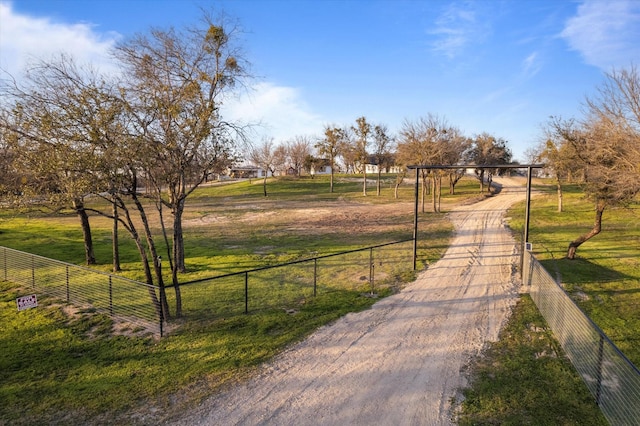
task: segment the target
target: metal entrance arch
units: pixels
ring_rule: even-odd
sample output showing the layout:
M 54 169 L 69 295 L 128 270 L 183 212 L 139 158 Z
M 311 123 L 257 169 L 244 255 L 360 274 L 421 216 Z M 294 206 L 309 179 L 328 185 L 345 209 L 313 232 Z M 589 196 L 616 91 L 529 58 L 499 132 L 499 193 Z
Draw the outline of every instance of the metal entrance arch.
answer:
M 419 179 L 418 170 L 449 169 L 527 169 L 527 179 L 525 221 L 525 227 L 522 248 L 521 260 L 526 244 L 528 243 L 529 233 L 530 204 L 531 196 L 531 187 L 532 169 L 544 168 L 545 164 L 529 164 L 525 165 L 519 164 L 485 165 L 463 164 L 465 165 L 411 165 L 406 168 L 416 170 L 414 210 L 413 249 L 413 269 L 415 272 L 417 265 L 417 251 L 418 229 L 418 219 Z

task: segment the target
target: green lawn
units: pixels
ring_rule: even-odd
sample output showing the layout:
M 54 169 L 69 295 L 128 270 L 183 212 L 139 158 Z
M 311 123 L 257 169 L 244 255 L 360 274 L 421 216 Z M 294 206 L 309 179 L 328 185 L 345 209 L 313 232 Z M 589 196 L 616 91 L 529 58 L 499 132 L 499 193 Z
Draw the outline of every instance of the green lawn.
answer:
M 111 319 L 90 309 L 70 313 L 64 311 L 62 302 L 39 294 L 39 308 L 17 312 L 14 299 L 25 292 L 6 282 L 0 284 L 0 424 L 81 424 L 146 423 L 135 418 L 135 412 L 172 412 L 185 409 L 230 381 L 238 380 L 254 368 L 315 329 L 347 313 L 369 308 L 377 299 L 363 296 L 362 288 L 339 288 L 302 300 L 293 314 L 282 309 L 263 309 L 247 315 L 236 313 L 191 321 L 187 319 L 171 322 L 171 333 L 162 339 L 111 334 Z M 223 226 L 207 226 L 186 232 L 188 274 L 182 277 L 183 281 L 305 257 L 311 252 L 319 254 L 333 253 L 404 238 L 412 234 L 412 212 L 410 208 L 398 224 L 383 231 L 305 238 L 305 231 L 286 233 L 275 225 L 263 224 L 258 228 L 231 220 Z M 187 219 L 209 214 L 219 214 L 232 219 L 242 211 L 278 209 L 288 202 L 320 207 L 330 201 L 346 200 L 366 204 L 407 202 L 413 199 L 413 185 L 401 187 L 400 200 L 394 200 L 392 187 L 387 186 L 381 196 L 362 197 L 360 182 L 337 178 L 335 193 L 329 194 L 327 179 L 281 179 L 268 182 L 269 197 L 263 197 L 260 182 L 205 187 L 195 193 L 185 213 Z M 68 212 L 24 211 L 2 210 L 0 214 L 0 245 L 82 265 L 84 252 L 77 218 Z M 421 238 L 429 242 L 420 248 L 420 259 L 432 262 L 444 252 L 452 229 L 444 214 L 422 214 Z M 92 227 L 99 270 L 109 271 L 111 246 L 109 221 L 92 216 Z M 140 278 L 139 263 L 134 247 L 123 234 L 121 250 L 125 277 Z M 460 186 L 459 195 L 444 198 L 443 205 L 450 205 L 475 196 L 475 183 L 471 180 Z M 375 288 L 381 298 L 395 290 L 393 285 Z M 217 294 L 205 291 L 191 301 Z M 194 287 L 186 286 L 184 290 L 186 298 Z
M 0 424 L 80 424 L 147 423 L 135 413 L 182 411 L 225 384 L 243 377 L 254 368 L 315 329 L 349 312 L 367 309 L 376 299 L 362 297 L 362 290 L 340 289 L 304 300 L 294 314 L 278 309 L 268 309 L 247 315 L 240 314 L 212 318 L 208 321 L 183 321 L 172 324 L 179 327 L 162 339 L 111 334 L 112 320 L 89 309 L 65 314 L 59 301 L 39 295 L 40 307 L 18 313 L 14 302 L 19 290 L 9 283 L 0 283 Z M 306 256 L 309 252 L 332 253 L 397 239 L 412 227 L 412 212 L 408 212 L 397 227 L 378 233 L 364 233 L 341 238 L 335 235 L 308 240 L 302 232 L 289 235 L 275 225 L 253 229 L 245 223 L 223 227 L 209 226 L 186 232 L 187 262 L 191 272 L 183 279 L 194 279 L 242 268 L 261 266 Z M 271 180 L 268 185 L 269 197 L 263 197 L 261 181 L 201 188 L 191 198 L 185 218 L 196 218 L 208 214 L 224 214 L 232 218 L 249 209 L 264 211 L 287 202 L 320 206 L 331 201 L 347 200 L 363 203 L 395 203 L 390 177 L 381 197 L 375 197 L 375 188 L 367 198 L 361 196 L 361 183 L 338 177 L 334 194 L 328 193 L 328 180 L 318 178 L 297 180 L 289 179 Z M 72 214 L 0 210 L 0 244 L 81 265 L 83 254 L 78 221 Z M 610 246 L 628 254 L 629 269 L 608 274 L 610 287 L 625 286 L 633 291 L 607 290 L 612 295 L 594 294 L 588 302 L 603 304 L 609 297 L 618 312 L 633 311 L 620 296 L 624 295 L 637 302 L 637 274 L 632 267 L 638 256 L 625 244 L 614 244 L 622 238 L 611 235 Z M 438 258 L 446 248 L 452 229 L 444 214 L 421 213 L 420 238 L 427 243 L 420 247 L 420 258 L 430 262 Z M 555 274 L 556 269 L 573 287 L 588 294 L 590 284 L 577 274 L 572 279 L 561 256 L 564 244 L 557 236 L 543 237 L 543 226 L 533 221 L 532 240 Z M 95 216 L 92 223 L 100 270 L 110 270 L 110 223 Z M 532 376 L 530 369 L 551 367 L 515 362 L 499 361 L 510 365 L 518 385 L 525 392 L 556 387 L 557 383 L 523 379 Z M 140 277 L 136 251 L 123 235 L 122 240 L 124 275 L 134 278 Z M 477 183 L 471 179 L 460 186 L 458 195 L 443 197 L 443 210 L 477 196 Z M 612 256 L 595 249 L 599 257 L 579 260 L 595 267 L 597 271 L 618 271 Z M 565 393 L 562 400 L 582 407 L 585 395 Z M 400 192 L 400 201 L 413 201 L 413 185 L 405 185 Z M 558 356 L 542 362 L 565 361 L 553 340 L 545 340 Z M 538 320 L 526 319 L 513 326 L 525 332 Z M 490 415 L 493 406 L 505 406 L 502 401 L 485 407 L 474 402 L 474 407 Z M 545 198 L 539 196 L 533 203 L 534 212 L 544 211 Z M 587 224 L 589 207 L 575 194 L 576 199 Z M 626 236 L 633 235 L 638 239 L 638 228 L 624 228 L 625 220 L 619 222 Z M 517 209 L 510 214 L 514 228 L 522 212 Z M 394 291 L 393 286 L 378 289 L 382 297 Z M 551 371 L 572 371 L 565 364 L 553 367 Z M 558 223 L 548 205 L 549 224 Z M 637 332 L 637 327 L 628 331 L 629 341 Z M 579 252 L 582 257 L 588 253 L 586 244 Z M 551 420 L 549 424 L 578 424 Z M 266 246 L 273 247 L 269 253 L 260 251 Z M 638 209 L 626 212 L 636 218 Z M 628 332 L 611 325 L 621 335 Z M 543 216 L 537 213 L 531 218 L 538 221 Z M 614 311 L 607 305 L 601 312 Z M 502 333 L 506 340 L 513 332 Z M 631 314 L 624 322 L 634 322 Z M 568 414 L 558 413 L 563 420 Z

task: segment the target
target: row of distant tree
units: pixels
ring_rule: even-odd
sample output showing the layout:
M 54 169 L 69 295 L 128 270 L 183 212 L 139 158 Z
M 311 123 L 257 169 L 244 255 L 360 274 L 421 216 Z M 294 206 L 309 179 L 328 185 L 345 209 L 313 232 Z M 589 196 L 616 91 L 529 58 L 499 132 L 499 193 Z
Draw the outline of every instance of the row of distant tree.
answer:
M 405 120 L 397 136 L 390 133 L 386 125 L 370 123 L 364 116 L 357 118 L 352 126 L 325 126 L 323 137 L 299 136 L 278 145 L 271 139 L 267 139 L 249 150 L 248 160 L 271 174 L 286 174 L 286 170 L 293 170 L 296 175 L 304 171 L 308 173 L 319 165 L 328 165 L 331 171 L 330 189 L 333 193 L 333 173 L 338 171 L 363 175 L 363 195 L 367 196 L 367 165 L 374 165 L 377 176 L 376 194 L 380 195 L 381 172 L 393 170 L 398 174 L 398 185 L 406 175 L 408 165 L 432 165 L 461 166 L 459 170 L 453 169 L 445 172 L 449 179 L 449 192 L 454 193 L 456 184 L 465 172 L 468 164 L 481 165 L 492 165 L 509 164 L 513 157 L 506 140 L 484 133 L 471 138 L 464 136 L 458 128 L 447 123 L 446 119 L 429 114 L 414 121 Z M 430 189 L 434 195 L 434 211 L 439 209 L 437 201 L 442 183 L 443 172 L 422 170 L 423 193 Z M 482 192 L 486 180 L 499 169 L 493 168 L 477 168 Z M 266 197 L 266 172 L 264 193 Z

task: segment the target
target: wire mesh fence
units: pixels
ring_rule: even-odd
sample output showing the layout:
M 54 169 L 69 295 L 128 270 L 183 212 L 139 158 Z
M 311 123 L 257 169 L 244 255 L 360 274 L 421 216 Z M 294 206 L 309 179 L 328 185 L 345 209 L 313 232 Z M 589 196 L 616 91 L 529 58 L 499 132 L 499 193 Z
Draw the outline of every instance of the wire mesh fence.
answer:
M 596 400 L 602 412 L 612 425 L 640 425 L 640 372 L 609 339 L 582 311 L 555 280 L 547 272 L 530 252 L 524 252 L 524 270 L 525 284 L 530 285 L 530 294 L 541 313 L 549 325 L 558 341 Z
M 206 320 L 269 309 L 297 309 L 308 299 L 319 294 L 342 290 L 375 293 L 381 288 L 396 285 L 407 280 L 405 274 L 413 270 L 413 240 L 404 240 L 360 249 L 315 257 L 277 265 L 267 266 L 180 284 L 183 321 Z M 7 248 L 1 247 L 3 279 L 22 285 L 26 292 L 43 293 L 60 299 L 79 307 L 89 307 L 109 315 L 115 320 L 129 323 L 136 327 L 142 327 L 162 336 L 166 325 L 159 308 L 159 292 L 157 287 L 109 274 Z M 175 306 L 175 293 L 169 285 L 166 289 L 166 295 L 169 306 Z
M 296 309 L 308 299 L 322 293 L 344 290 L 376 293 L 380 288 L 396 285 L 404 280 L 403 275 L 413 270 L 413 240 L 405 240 L 349 251 L 306 259 L 193 281 L 181 283 L 182 311 L 187 320 L 193 320 L 198 318 L 209 319 L 222 316 L 275 308 Z M 172 291 L 167 291 L 168 298 L 173 298 Z
M 118 276 L 19 251 L 0 246 L 0 265 L 2 269 L 2 279 L 21 285 L 26 293 L 45 294 L 82 308 L 87 307 L 108 315 L 113 319 L 133 329 L 146 330 L 154 334 L 162 334 L 162 322 L 159 313 L 158 295 L 156 287 Z

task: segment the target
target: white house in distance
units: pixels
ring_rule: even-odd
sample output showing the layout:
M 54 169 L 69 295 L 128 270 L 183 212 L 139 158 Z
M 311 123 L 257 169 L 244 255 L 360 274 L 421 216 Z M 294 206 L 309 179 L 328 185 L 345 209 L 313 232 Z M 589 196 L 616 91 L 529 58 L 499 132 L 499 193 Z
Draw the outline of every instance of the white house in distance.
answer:
M 331 174 L 331 167 L 328 163 L 323 165 L 312 165 L 310 169 L 310 173 L 312 176 L 317 175 L 326 175 Z
M 377 174 L 379 169 L 382 173 L 399 173 L 403 171 L 404 167 L 396 166 L 390 166 L 386 167 L 384 166 L 380 166 L 376 164 L 365 164 L 365 170 L 367 174 Z
M 260 167 L 248 165 L 242 166 L 236 166 L 228 168 L 228 175 L 230 178 L 243 179 L 260 178 L 269 177 L 273 176 L 271 172 Z

